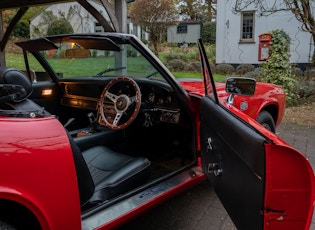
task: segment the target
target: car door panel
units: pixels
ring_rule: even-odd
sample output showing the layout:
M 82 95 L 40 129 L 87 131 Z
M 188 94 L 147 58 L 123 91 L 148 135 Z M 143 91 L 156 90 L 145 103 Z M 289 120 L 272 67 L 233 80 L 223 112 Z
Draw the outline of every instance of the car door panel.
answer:
M 200 145 L 203 171 L 212 183 L 219 198 L 238 229 L 254 229 L 275 230 L 284 229 L 288 230 L 309 229 L 313 214 L 315 195 L 315 179 L 312 167 L 305 157 L 274 134 L 264 129 L 254 122 L 246 122 L 241 113 L 237 109 L 230 110 L 227 104 L 220 104 L 216 94 L 213 78 L 202 40 L 200 38 L 199 43 L 200 58 L 202 65 L 202 70 L 205 86 L 205 96 L 201 100 Z
M 202 161 L 205 172 L 210 180 L 214 185 L 216 192 L 236 226 L 240 229 L 263 229 L 263 216 L 262 212 L 264 204 L 264 192 L 265 152 L 264 148 L 265 138 L 258 134 L 254 130 L 247 126 L 224 108 L 217 104 L 210 98 L 204 97 L 201 102 L 201 143 Z

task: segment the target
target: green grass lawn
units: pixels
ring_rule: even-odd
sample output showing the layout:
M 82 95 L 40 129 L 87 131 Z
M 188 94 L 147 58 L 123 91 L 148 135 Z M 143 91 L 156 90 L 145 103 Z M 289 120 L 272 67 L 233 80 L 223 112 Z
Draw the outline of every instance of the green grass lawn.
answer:
M 88 60 L 93 60 L 93 62 L 90 61 L 88 62 L 83 58 L 73 61 L 64 59 L 54 59 L 52 63 L 54 62 L 58 62 L 58 69 L 54 69 L 58 72 L 62 72 L 66 76 L 84 76 L 88 73 L 91 73 L 91 68 L 93 68 L 93 72 L 97 73 L 105 69 L 113 63 L 106 63 L 106 66 L 104 66 L 104 59 L 99 59 L 97 58 Z M 8 67 L 13 67 L 17 69 L 24 70 L 26 69 L 23 57 L 24 56 L 16 54 L 12 54 L 6 53 L 6 62 Z M 201 72 L 182 72 L 172 71 L 172 74 L 177 78 L 202 78 Z M 29 56 L 30 57 L 29 62 L 30 68 L 35 71 L 43 71 L 42 67 L 39 64 L 30 54 Z M 225 76 L 216 74 L 214 76 L 215 81 L 220 81 Z M 68 71 L 67 73 L 63 72 L 67 69 Z M 134 61 L 140 61 L 135 59 Z

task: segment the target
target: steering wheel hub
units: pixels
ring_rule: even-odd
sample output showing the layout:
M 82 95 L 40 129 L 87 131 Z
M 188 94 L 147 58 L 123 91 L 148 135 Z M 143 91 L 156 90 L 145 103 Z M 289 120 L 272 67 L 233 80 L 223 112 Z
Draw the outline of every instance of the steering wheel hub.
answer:
M 130 100 L 128 96 L 126 95 L 119 95 L 115 103 L 115 107 L 116 111 L 121 112 L 122 112 L 126 111 L 130 104 Z

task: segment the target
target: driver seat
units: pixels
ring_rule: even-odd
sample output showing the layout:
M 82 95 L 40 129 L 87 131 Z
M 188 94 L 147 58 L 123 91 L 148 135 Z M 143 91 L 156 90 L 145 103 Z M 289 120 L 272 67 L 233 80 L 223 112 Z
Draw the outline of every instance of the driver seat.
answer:
M 107 147 L 102 145 L 92 147 L 87 149 L 82 152 L 77 144 L 66 130 L 69 139 L 73 154 L 77 177 L 80 199 L 81 208 L 85 210 L 97 204 L 118 196 L 131 190 L 147 182 L 150 177 L 150 167 L 151 163 L 147 158 L 141 157 L 133 157 L 114 151 Z M 7 100 L 4 103 L 9 105 L 9 109 L 31 111 L 44 111 L 43 117 L 51 115 L 38 105 L 28 98 L 32 91 L 32 84 L 30 80 L 24 73 L 13 68 L 0 67 L 0 85 L 15 85 L 22 86 L 23 93 L 15 95 L 16 91 L 8 92 L 5 90 L 0 90 L 0 97 L 4 96 Z M 7 94 L 14 95 L 7 97 Z
M 120 153 L 116 152 L 105 146 L 95 146 L 82 152 L 69 133 L 68 135 L 73 154 L 77 175 L 80 197 L 80 201 L 82 210 L 85 210 L 102 202 L 118 196 L 131 190 L 145 183 L 149 180 L 151 171 L 150 168 L 151 163 L 147 158 L 141 157 L 133 157 Z

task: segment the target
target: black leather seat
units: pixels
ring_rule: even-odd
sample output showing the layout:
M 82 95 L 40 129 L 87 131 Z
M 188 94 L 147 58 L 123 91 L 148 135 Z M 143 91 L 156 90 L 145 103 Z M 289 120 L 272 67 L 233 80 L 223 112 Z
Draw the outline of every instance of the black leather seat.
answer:
M 147 182 L 150 177 L 150 161 L 143 157 L 133 157 L 113 151 L 105 146 L 96 146 L 86 149 L 82 152 L 69 133 L 68 135 L 74 158 L 78 182 L 80 197 L 80 201 L 82 209 L 86 209 L 96 204 L 110 199 L 129 191 L 134 188 Z M 9 102 L 14 109 L 21 110 L 29 110 L 40 109 L 40 106 L 28 99 L 28 97 L 32 92 L 32 84 L 26 75 L 22 72 L 12 68 L 0 67 L 0 84 L 10 84 L 23 86 L 25 90 L 25 95 L 18 100 L 14 100 Z
M 7 109 L 35 111 L 39 114 L 44 115 L 48 115 L 50 114 L 37 104 L 27 98 L 31 95 L 33 90 L 31 81 L 24 73 L 14 68 L 0 67 L 0 83 L 4 86 L 13 85 L 22 86 L 22 91 L 19 87 L 14 87 L 7 89 L 2 88 L 0 95 L 1 97 L 0 102 L 5 105 Z
M 80 150 L 73 139 L 70 136 L 69 138 L 74 156 L 78 180 L 81 203 L 83 209 L 95 204 L 108 200 L 129 191 L 134 188 L 147 182 L 150 177 L 150 168 L 151 162 L 147 159 L 143 157 L 133 157 L 116 152 L 105 146 L 96 146 L 88 149 L 82 152 Z

